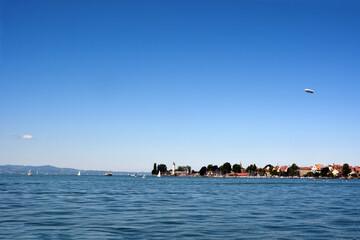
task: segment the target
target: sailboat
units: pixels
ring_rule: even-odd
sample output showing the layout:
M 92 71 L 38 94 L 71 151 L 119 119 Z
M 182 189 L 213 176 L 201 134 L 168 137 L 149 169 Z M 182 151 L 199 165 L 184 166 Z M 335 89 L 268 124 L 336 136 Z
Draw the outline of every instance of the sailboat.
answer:
M 30 169 L 28 173 L 28 176 L 32 176 L 31 169 Z
M 80 170 L 78 173 L 78 176 L 82 175 L 81 174 Z
M 159 171 L 157 177 L 161 177 L 161 171 Z

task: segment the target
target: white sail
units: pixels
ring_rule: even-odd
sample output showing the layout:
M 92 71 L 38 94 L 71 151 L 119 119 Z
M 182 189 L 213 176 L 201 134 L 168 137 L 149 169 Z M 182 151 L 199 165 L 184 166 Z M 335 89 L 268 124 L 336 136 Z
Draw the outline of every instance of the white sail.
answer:
M 30 169 L 28 173 L 28 176 L 32 176 L 31 169 Z
M 82 175 L 81 174 L 80 170 L 78 173 L 78 176 Z
M 159 171 L 157 177 L 161 177 L 161 171 Z

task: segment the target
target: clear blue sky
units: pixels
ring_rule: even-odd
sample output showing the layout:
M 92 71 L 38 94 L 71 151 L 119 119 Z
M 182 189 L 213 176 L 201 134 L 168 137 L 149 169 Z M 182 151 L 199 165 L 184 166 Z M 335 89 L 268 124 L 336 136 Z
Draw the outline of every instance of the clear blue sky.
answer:
M 245 165 L 290 164 L 294 162 L 301 166 L 347 162 L 352 165 L 360 165 L 360 1 L 290 1 L 228 0 L 120 1 L 84 0 L 40 1 L 0 0 L 0 164 L 50 165 L 88 169 L 151 171 L 154 163 L 189 165 L 198 170 L 203 165 L 241 162 Z M 313 89 L 317 92 L 312 95 L 304 92 L 305 87 Z M 34 138 L 22 139 L 25 134 Z

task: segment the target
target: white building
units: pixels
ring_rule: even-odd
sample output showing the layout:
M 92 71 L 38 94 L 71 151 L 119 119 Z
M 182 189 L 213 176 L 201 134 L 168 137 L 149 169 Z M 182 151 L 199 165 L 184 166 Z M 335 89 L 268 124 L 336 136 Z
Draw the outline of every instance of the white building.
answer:
M 175 162 L 173 162 L 172 167 L 172 174 L 170 175 L 175 175 Z

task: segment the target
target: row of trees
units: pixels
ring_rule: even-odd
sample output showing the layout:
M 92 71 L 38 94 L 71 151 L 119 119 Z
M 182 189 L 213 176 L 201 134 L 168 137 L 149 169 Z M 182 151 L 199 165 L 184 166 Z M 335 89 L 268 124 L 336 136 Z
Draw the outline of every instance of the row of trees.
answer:
M 178 171 L 191 173 L 191 168 L 192 170 L 191 166 L 187 166 L 189 165 L 185 166 L 178 166 L 178 168 L 174 171 Z
M 225 163 L 219 167 L 216 165 L 209 164 L 207 167 L 202 167 L 199 172 L 201 176 L 202 176 L 206 174 L 206 172 L 211 172 L 215 174 L 225 174 L 233 172 L 234 173 L 244 173 L 244 172 L 248 173 L 252 176 L 261 175 L 259 176 L 264 176 L 268 170 L 269 174 L 272 176 L 289 176 L 293 177 L 295 176 L 299 176 L 299 168 L 295 163 L 290 166 L 286 171 L 278 171 L 273 165 L 269 164 L 267 165 L 263 168 L 259 168 L 254 164 L 249 165 L 246 169 L 241 166 L 240 164 L 236 164 L 232 165 L 228 162 Z
M 245 172 L 245 169 L 239 164 L 234 164 L 233 166 L 228 162 L 225 163 L 219 167 L 216 165 L 209 164 L 206 168 L 205 166 L 200 169 L 199 174 L 202 176 L 206 174 L 206 172 L 211 172 L 215 174 L 223 174 L 232 173 L 230 172 L 238 173 Z M 255 167 L 256 170 L 256 165 L 254 165 Z
M 245 169 L 239 164 L 230 165 L 229 161 L 220 166 L 209 164 L 207 167 L 205 166 L 200 169 L 199 172 L 200 175 L 203 176 L 208 172 L 212 172 L 214 174 L 225 174 L 233 172 L 234 173 L 241 173 L 246 172 L 253 176 L 257 175 L 264 176 L 267 168 L 268 168 L 271 175 L 286 176 L 293 176 L 298 175 L 298 166 L 295 164 L 292 165 L 287 172 L 278 172 L 272 165 L 268 164 L 263 168 L 259 168 L 254 164 L 252 164 Z M 167 166 L 164 164 L 158 164 L 154 163 L 154 166 L 151 174 L 156 175 L 160 170 L 163 174 L 167 172 Z M 191 173 L 196 173 L 196 171 L 192 170 L 190 166 L 179 166 L 175 171 L 185 171 Z
M 252 176 L 261 175 L 259 176 L 264 176 L 268 169 L 268 173 L 272 176 L 284 176 L 289 177 L 300 176 L 299 167 L 295 163 L 286 169 L 286 171 L 281 171 L 270 164 L 267 165 L 263 168 L 259 168 L 254 164 L 249 165 L 246 169 L 241 166 L 241 164 L 237 164 L 231 165 L 228 161 L 219 167 L 216 165 L 209 164 L 208 166 L 203 166 L 199 171 L 199 175 L 203 176 L 208 172 L 215 174 L 240 173 L 248 173 Z M 323 167 L 320 172 L 309 172 L 304 176 L 313 177 L 334 177 L 329 168 L 330 167 Z M 164 164 L 159 164 L 159 166 L 155 163 L 151 174 L 156 175 L 160 170 L 163 174 L 167 172 L 167 166 Z M 351 172 L 350 166 L 346 162 L 342 168 L 342 176 L 348 177 Z M 189 173 L 196 173 L 196 171 L 192 170 L 190 166 L 179 166 L 175 171 L 185 171 Z M 358 177 L 355 173 L 351 177 Z
M 154 175 L 157 175 L 160 170 L 162 174 L 166 174 L 168 171 L 167 166 L 165 164 L 161 164 L 157 165 L 158 164 L 154 163 L 152 172 L 150 172 Z M 175 170 L 175 171 L 179 171 L 191 173 L 191 166 L 187 166 L 189 165 L 185 166 L 180 166 L 176 169 Z
M 241 166 L 240 164 L 236 164 L 232 165 L 228 162 L 225 163 L 219 167 L 216 165 L 209 164 L 206 168 L 205 166 L 200 169 L 199 174 L 202 176 L 206 174 L 206 172 L 211 172 L 215 174 L 225 174 L 233 172 L 234 173 L 241 173 L 245 172 L 250 174 L 252 176 L 258 175 L 263 176 L 265 175 L 267 169 L 271 176 L 299 176 L 299 170 L 298 172 L 299 167 L 295 164 L 293 164 L 286 170 L 288 171 L 279 171 L 276 169 L 270 164 L 267 165 L 263 168 L 259 168 L 254 164 L 249 165 L 246 169 Z

